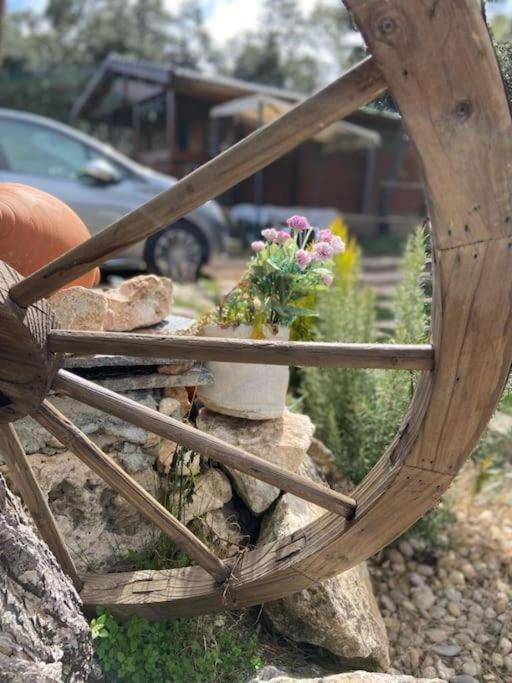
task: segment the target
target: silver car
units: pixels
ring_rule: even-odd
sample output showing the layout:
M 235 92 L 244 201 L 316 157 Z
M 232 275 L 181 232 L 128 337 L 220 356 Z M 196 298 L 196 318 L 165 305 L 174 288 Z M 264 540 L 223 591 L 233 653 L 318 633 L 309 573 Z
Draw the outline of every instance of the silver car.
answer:
M 175 183 L 175 178 L 156 172 L 137 163 L 97 140 L 70 127 L 47 118 L 24 112 L 0 108 L 0 182 L 16 182 L 34 186 L 59 198 L 75 210 L 92 233 L 96 233 L 121 216 Z M 220 206 L 214 201 L 209 201 L 157 234 L 133 246 L 105 265 L 110 268 L 135 270 L 144 269 L 182 281 L 189 281 L 196 278 L 202 265 L 208 261 L 212 254 L 223 249 L 228 232 L 226 219 Z

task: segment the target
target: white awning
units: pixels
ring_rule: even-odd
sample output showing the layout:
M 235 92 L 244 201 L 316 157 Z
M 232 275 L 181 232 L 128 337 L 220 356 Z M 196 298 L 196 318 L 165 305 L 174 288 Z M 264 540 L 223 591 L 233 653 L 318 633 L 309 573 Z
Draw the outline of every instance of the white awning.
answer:
M 254 95 L 246 97 L 237 98 L 215 106 L 210 111 L 210 119 L 231 118 L 253 128 L 268 124 L 291 109 L 293 105 L 282 100 L 264 95 Z M 381 135 L 377 132 L 349 122 L 340 120 L 332 124 L 319 133 L 313 136 L 313 140 L 325 146 L 327 152 L 375 148 L 381 146 Z

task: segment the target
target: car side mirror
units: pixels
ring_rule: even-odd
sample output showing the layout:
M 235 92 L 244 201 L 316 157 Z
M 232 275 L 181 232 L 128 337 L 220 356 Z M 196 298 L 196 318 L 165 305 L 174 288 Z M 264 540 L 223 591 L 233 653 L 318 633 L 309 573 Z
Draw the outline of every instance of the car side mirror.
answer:
M 98 184 L 110 184 L 119 182 L 121 179 L 121 175 L 117 169 L 108 161 L 106 159 L 96 158 L 87 162 L 80 170 L 80 177 L 85 180 L 92 181 Z

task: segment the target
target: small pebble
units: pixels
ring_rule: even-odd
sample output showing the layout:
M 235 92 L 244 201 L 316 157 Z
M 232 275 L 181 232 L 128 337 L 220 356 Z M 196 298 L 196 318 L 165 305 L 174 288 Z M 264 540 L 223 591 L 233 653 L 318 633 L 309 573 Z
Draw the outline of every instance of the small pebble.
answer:
M 439 628 L 434 628 L 426 630 L 425 634 L 430 641 L 434 643 L 438 643 L 441 641 L 446 639 L 447 635 L 446 630 Z
M 409 541 L 405 540 L 402 540 L 399 544 L 398 546 L 402 554 L 409 558 L 413 556 L 414 555 L 414 551 Z
M 472 676 L 476 676 L 480 673 L 481 669 L 480 665 L 475 662 L 471 660 L 468 660 L 462 664 L 462 672 L 468 675 Z
M 446 657 L 454 657 L 458 655 L 462 651 L 462 647 L 460 645 L 456 644 L 442 643 L 438 643 L 434 648 L 435 652 L 441 656 Z
M 498 644 L 498 648 L 500 652 L 502 655 L 506 655 L 512 652 L 512 643 L 508 638 L 504 637 L 502 637 L 499 642 Z
M 417 608 L 428 610 L 435 604 L 436 598 L 434 594 L 428 586 L 424 586 L 415 590 L 414 590 L 411 597 L 414 604 Z
M 385 609 L 390 612 L 396 612 L 396 607 L 390 597 L 385 594 L 384 594 L 380 596 L 380 601 L 384 609 Z
M 447 606 L 447 609 L 450 614 L 455 617 L 459 617 L 461 614 L 461 608 L 459 604 L 455 602 L 449 602 Z

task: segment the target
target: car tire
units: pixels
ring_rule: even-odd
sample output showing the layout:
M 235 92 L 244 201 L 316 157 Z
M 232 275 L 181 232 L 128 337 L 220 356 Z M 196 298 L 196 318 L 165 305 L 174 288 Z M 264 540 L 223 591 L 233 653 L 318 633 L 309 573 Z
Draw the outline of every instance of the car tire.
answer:
M 168 277 L 177 282 L 193 282 L 197 280 L 201 266 L 208 261 L 208 247 L 204 237 L 197 227 L 187 221 L 182 220 L 147 239 L 145 250 L 145 258 L 148 270 L 153 273 Z

